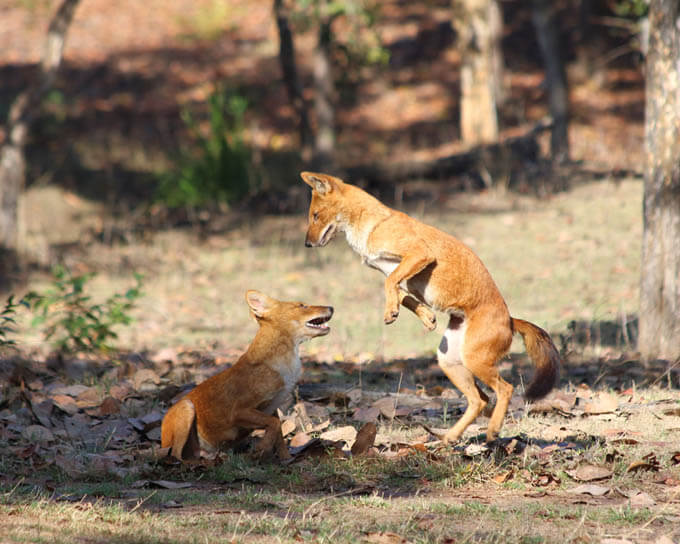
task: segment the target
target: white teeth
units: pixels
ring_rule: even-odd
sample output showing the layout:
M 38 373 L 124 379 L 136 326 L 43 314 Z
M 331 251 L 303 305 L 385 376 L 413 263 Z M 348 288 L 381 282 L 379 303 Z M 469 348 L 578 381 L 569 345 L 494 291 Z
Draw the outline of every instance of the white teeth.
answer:
M 306 321 L 306 326 L 317 329 L 325 330 L 329 328 L 327 324 L 326 323 L 327 320 L 320 323 L 314 323 L 314 321 L 320 320 L 325 318 L 316 318 L 307 322 Z

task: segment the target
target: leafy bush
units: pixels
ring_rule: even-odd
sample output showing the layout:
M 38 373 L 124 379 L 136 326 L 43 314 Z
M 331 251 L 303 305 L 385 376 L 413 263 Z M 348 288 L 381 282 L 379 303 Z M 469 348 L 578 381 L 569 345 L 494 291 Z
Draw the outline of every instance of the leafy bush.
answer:
M 86 274 L 74 276 L 65 268 L 60 266 L 54 269 L 54 281 L 51 287 L 43 294 L 31 292 L 26 295 L 25 299 L 36 313 L 32 322 L 33 326 L 44 326 L 45 339 L 54 341 L 55 347 L 61 351 L 97 351 L 110 349 L 109 340 L 118 338 L 112 327 L 120 324 L 127 325 L 133 320 L 129 314 L 136 301 L 141 295 L 141 275 L 135 274 L 136 285 L 122 294 L 114 294 L 100 304 L 93 303 L 90 296 L 85 293 L 86 284 L 94 274 Z
M 636 19 L 644 17 L 648 14 L 649 6 L 648 0 L 620 0 L 617 2 L 613 3 L 612 8 L 614 12 L 617 16 Z
M 209 96 L 209 131 L 207 135 L 202 134 L 196 122 L 187 110 L 182 113 L 182 117 L 190 132 L 193 142 L 190 151 L 185 151 L 179 159 L 176 170 L 162 174 L 159 181 L 158 199 L 171 208 L 200 206 L 215 201 L 229 204 L 245 196 L 254 184 L 254 179 L 250 149 L 244 141 L 243 119 L 247 106 L 247 101 L 239 95 L 229 94 L 218 88 Z
M 2 310 L 0 313 L 0 349 L 15 346 L 15 341 L 8 338 L 8 334 L 15 333 L 15 317 L 17 308 L 21 305 L 27 306 L 27 302 L 23 299 L 17 302 L 14 301 L 14 295 L 10 295 L 6 301 Z

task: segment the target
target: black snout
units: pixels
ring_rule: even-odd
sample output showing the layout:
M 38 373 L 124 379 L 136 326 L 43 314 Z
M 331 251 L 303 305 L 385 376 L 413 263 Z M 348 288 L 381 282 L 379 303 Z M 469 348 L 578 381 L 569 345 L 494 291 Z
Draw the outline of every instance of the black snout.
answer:
M 306 238 L 305 241 L 305 246 L 309 248 L 310 247 L 312 247 L 312 245 L 308 238 Z

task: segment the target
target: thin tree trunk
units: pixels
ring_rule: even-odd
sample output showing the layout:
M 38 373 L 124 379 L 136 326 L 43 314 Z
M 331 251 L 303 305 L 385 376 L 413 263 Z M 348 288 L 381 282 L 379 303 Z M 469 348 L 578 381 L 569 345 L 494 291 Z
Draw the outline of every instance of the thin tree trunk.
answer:
M 335 147 L 335 119 L 334 100 L 335 88 L 332 70 L 331 57 L 331 46 L 332 40 L 331 27 L 332 19 L 320 22 L 318 41 L 314 56 L 314 65 L 313 69 L 315 92 L 315 111 L 317 123 L 314 148 L 315 162 L 332 161 Z
M 644 360 L 658 359 L 680 360 L 680 37 L 677 25 L 680 17 L 680 5 L 677 0 L 651 0 L 649 15 L 650 30 L 646 72 L 645 145 L 646 156 L 643 211 L 644 221 L 643 237 L 638 348 Z
M 498 32 L 500 28 L 498 21 L 500 12 L 495 0 L 454 0 L 452 5 L 454 26 L 458 35 L 458 46 L 461 52 L 461 86 L 460 115 L 461 139 L 469 144 L 489 143 L 498 140 L 497 91 L 501 83 L 497 81 L 501 57 Z
M 555 20 L 555 4 L 550 0 L 533 0 L 533 7 L 532 18 L 545 68 L 549 100 L 549 109 L 553 122 L 553 128 L 551 134 L 551 152 L 552 160 L 557 164 L 563 164 L 569 160 L 568 124 L 569 119 L 568 98 L 568 86 L 565 67 L 561 56 L 559 44 L 559 30 Z
M 303 157 L 309 155 L 312 142 L 312 133 L 309 121 L 308 108 L 303 96 L 302 87 L 298 76 L 293 37 L 288 20 L 288 10 L 285 5 L 285 0 L 274 0 L 274 10 L 279 36 L 279 59 L 288 96 L 297 117 L 300 142 Z
M 25 165 L 24 148 L 31 122 L 40 106 L 40 101 L 53 84 L 57 70 L 61 62 L 66 35 L 79 0 L 63 0 L 49 26 L 44 52 L 39 68 L 39 75 L 36 81 L 17 97 L 10 108 L 5 131 L 5 141 L 0 149 L 0 247 L 6 255 L 11 253 L 18 257 L 22 250 L 22 241 L 19 236 L 23 229 L 19 209 L 19 201 L 25 182 Z
M 492 58 L 494 90 L 496 109 L 502 107 L 506 100 L 506 91 L 504 83 L 504 74 L 505 70 L 502 50 L 503 20 L 503 16 L 500 4 L 497 0 L 490 2 L 490 11 L 489 18 L 490 30 L 493 42 L 491 50 Z

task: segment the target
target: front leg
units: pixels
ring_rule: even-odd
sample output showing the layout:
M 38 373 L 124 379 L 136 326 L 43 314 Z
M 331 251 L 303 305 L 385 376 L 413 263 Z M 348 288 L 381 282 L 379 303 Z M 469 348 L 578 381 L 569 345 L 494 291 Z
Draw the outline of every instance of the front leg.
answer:
M 399 305 L 402 299 L 400 296 L 400 283 L 418 274 L 429 265 L 433 263 L 435 259 L 426 254 L 415 254 L 405 256 L 400 263 L 387 277 L 385 281 L 385 291 L 386 301 L 384 317 L 385 324 L 389 324 L 395 321 L 399 314 Z
M 259 458 L 266 456 L 271 453 L 276 452 L 280 460 L 286 460 L 291 457 L 282 435 L 280 419 L 276 416 L 270 416 L 254 408 L 248 408 L 246 409 L 241 409 L 235 414 L 234 425 L 248 429 L 256 429 L 265 428 L 265 433 L 258 444 L 255 449 L 254 455 Z
M 410 310 L 418 316 L 426 328 L 430 331 L 434 330 L 436 327 L 436 315 L 429 307 L 422 303 L 402 289 L 400 289 L 399 292 L 400 304 Z

